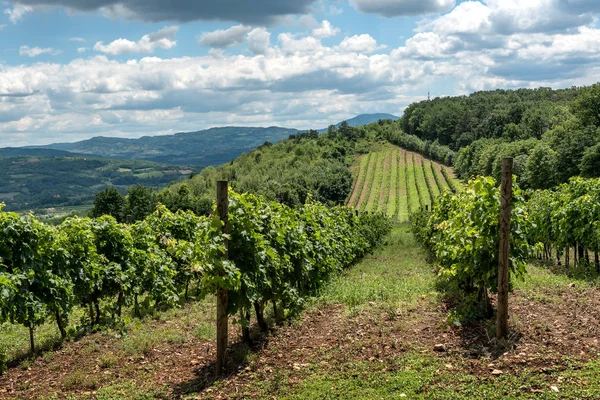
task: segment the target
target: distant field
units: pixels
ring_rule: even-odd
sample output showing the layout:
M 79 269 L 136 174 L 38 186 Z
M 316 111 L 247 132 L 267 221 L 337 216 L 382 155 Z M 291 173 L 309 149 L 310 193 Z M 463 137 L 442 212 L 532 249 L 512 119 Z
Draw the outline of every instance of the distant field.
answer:
M 434 198 L 449 187 L 442 173 L 442 169 L 446 169 L 449 177 L 456 184 L 456 179 L 451 168 L 432 161 L 417 153 L 411 152 L 390 144 L 380 146 L 378 150 L 359 157 L 353 167 L 355 184 L 347 205 L 363 211 L 378 211 L 383 212 L 399 221 L 408 221 L 409 209 L 415 211 L 422 205 L 430 205 L 433 197 Z

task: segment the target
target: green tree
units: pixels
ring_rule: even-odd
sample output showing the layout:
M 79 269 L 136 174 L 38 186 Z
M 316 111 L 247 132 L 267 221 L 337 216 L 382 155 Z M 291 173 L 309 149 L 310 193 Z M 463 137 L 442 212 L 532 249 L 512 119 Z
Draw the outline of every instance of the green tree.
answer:
M 572 111 L 584 125 L 589 125 L 600 126 L 600 82 L 588 87 L 581 88 L 579 96 L 575 100 L 572 105 Z
M 131 223 L 142 220 L 147 216 L 151 214 L 156 210 L 157 202 L 157 197 L 154 191 L 150 188 L 140 184 L 129 188 L 127 193 L 126 204 L 126 221 Z
M 595 145 L 586 149 L 583 156 L 580 166 L 581 171 L 581 175 L 585 177 L 600 177 L 600 142 Z
M 114 187 L 109 187 L 104 190 L 97 193 L 94 202 L 94 206 L 90 212 L 90 216 L 93 218 L 97 218 L 105 215 L 109 215 L 121 222 L 124 220 L 126 203 L 123 195 Z
M 552 150 L 549 145 L 541 141 L 531 152 L 526 163 L 524 181 L 527 186 L 536 189 L 544 189 L 552 187 L 556 184 L 556 173 L 557 155 L 556 151 Z

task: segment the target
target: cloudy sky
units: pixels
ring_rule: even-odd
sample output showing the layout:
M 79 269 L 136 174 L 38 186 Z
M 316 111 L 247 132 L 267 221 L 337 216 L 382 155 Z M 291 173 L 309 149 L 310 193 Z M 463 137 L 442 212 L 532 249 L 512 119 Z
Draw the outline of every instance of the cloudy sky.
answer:
M 0 128 L 1 146 L 41 144 L 59 141 L 74 141 L 98 135 L 132 137 L 190 131 L 225 125 L 267 126 L 274 125 L 299 128 L 320 128 L 361 113 L 386 112 L 399 115 L 409 103 L 426 98 L 429 87 L 433 96 L 464 94 L 483 89 L 550 86 L 555 88 L 590 84 L 600 80 L 600 0 L 289 0 L 16 0 L 0 2 L 0 42 Z

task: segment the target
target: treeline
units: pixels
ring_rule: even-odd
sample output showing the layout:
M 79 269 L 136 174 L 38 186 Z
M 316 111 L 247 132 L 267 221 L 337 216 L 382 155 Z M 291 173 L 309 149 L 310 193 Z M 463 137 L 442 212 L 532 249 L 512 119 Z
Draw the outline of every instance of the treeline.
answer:
M 171 212 L 163 206 L 144 219 L 132 224 L 120 224 L 111 215 L 97 218 L 69 218 L 57 227 L 46 226 L 31 215 L 22 216 L 0 210 L 0 230 L 5 233 L 0 237 L 0 323 L 7 321 L 24 325 L 30 329 L 31 350 L 35 349 L 33 334 L 35 328 L 50 318 L 55 320 L 63 337 L 67 336 L 68 321 L 75 307 L 86 309 L 91 327 L 118 319 L 124 306 L 131 306 L 136 315 L 142 303 L 160 309 L 176 305 L 192 285 L 197 286 L 201 295 L 214 293 L 219 286 L 230 290 L 229 314 L 233 315 L 239 312 L 247 322 L 253 307 L 262 328 L 264 304 L 270 300 L 283 316 L 300 307 L 306 297 L 313 295 L 334 274 L 353 263 L 377 246 L 390 229 L 390 222 L 385 216 L 377 214 L 357 214 L 351 209 L 344 207 L 329 207 L 309 199 L 303 206 L 294 209 L 254 195 L 230 193 L 230 212 L 229 261 L 223 261 L 224 243 L 220 220 L 213 216 L 198 216 L 188 211 Z
M 545 189 L 566 182 L 573 176 L 596 177 L 600 175 L 600 83 L 587 87 L 554 90 L 546 88 L 534 89 L 521 89 L 513 91 L 500 90 L 475 93 L 469 96 L 441 98 L 413 104 L 406 109 L 400 123 L 404 132 L 416 135 L 422 140 L 446 145 L 458 152 L 454 160 L 455 171 L 458 176 L 466 180 L 475 176 L 492 176 L 499 180 L 502 157 L 514 157 L 514 172 L 518 177 L 518 181 L 523 188 Z
M 541 137 L 543 133 L 569 119 L 571 115 L 570 105 L 580 94 L 583 89 L 576 88 L 555 90 L 548 88 L 533 89 L 501 90 L 475 92 L 468 96 L 446 97 L 411 104 L 405 110 L 401 119 L 401 126 L 404 133 L 416 135 L 423 140 L 437 141 L 442 145 L 446 145 L 456 151 L 481 138 L 503 138 L 510 141 Z

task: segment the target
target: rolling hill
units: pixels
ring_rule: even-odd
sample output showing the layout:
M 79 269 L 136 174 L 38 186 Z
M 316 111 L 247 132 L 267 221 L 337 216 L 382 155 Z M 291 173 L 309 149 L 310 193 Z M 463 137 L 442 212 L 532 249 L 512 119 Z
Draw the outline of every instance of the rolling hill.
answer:
M 220 127 L 194 132 L 157 136 L 146 136 L 136 139 L 104 137 L 95 137 L 90 139 L 72 143 L 58 143 L 42 146 L 30 146 L 26 148 L 30 151 L 34 149 L 54 150 L 92 156 L 133 160 L 137 159 L 176 165 L 192 165 L 200 167 L 223 164 L 236 158 L 243 153 L 251 151 L 266 142 L 275 143 L 301 131 L 296 129 L 277 127 Z M 365 125 L 383 119 L 398 119 L 398 117 L 388 114 L 362 114 L 345 121 L 351 126 Z M 0 149 L 0 157 L 3 151 L 9 152 L 5 155 L 34 155 L 41 156 L 68 155 L 68 153 L 58 154 L 44 154 L 24 153 L 23 149 Z M 342 121 L 335 125 L 340 126 Z M 319 131 L 325 132 L 327 128 Z
M 250 151 L 267 141 L 276 142 L 298 132 L 298 130 L 278 127 L 260 128 L 234 127 L 221 127 L 202 131 L 160 136 L 147 136 L 136 139 L 97 137 L 74 143 L 59 143 L 42 146 L 40 148 L 59 150 L 101 157 L 124 159 L 136 159 L 178 165 L 193 165 L 203 167 L 211 165 L 218 165 L 232 160 L 244 152 Z
M 170 182 L 190 175 L 191 169 L 139 160 L 116 160 L 85 157 L 61 156 L 55 157 L 18 156 L 16 157 L 0 157 L 0 168 L 3 172 L 0 176 L 0 202 L 6 203 L 6 209 L 12 211 L 91 204 L 96 192 L 113 185 L 124 192 L 129 185 L 142 184 L 156 188 L 164 186 Z
M 442 191 L 458 184 L 451 168 L 432 161 L 417 153 L 411 152 L 388 143 L 369 153 L 359 157 L 353 167 L 354 179 L 354 189 L 346 204 L 362 211 L 380 211 L 402 222 L 408 221 L 409 211 L 416 211 L 420 206 L 430 205 L 433 199 Z

